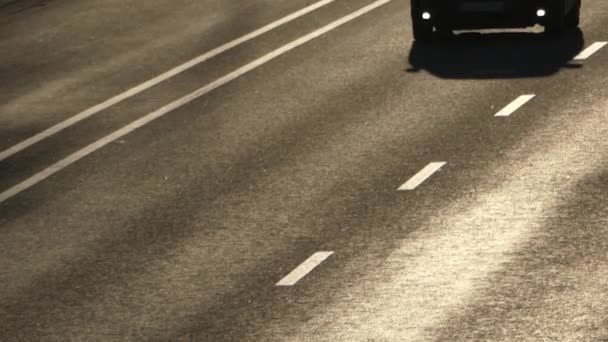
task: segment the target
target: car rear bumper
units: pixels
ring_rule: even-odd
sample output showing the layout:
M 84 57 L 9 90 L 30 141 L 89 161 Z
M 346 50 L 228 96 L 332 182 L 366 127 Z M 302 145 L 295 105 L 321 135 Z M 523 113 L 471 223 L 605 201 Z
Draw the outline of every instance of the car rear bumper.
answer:
M 563 16 L 567 11 L 564 1 L 554 0 L 421 0 L 416 3 L 417 8 L 413 8 L 413 16 L 426 11 L 431 13 L 434 22 L 440 22 L 453 28 L 471 29 L 484 28 L 524 27 L 536 24 L 545 24 L 545 21 L 554 16 Z M 537 11 L 543 8 L 546 12 L 546 16 L 542 17 L 537 16 Z

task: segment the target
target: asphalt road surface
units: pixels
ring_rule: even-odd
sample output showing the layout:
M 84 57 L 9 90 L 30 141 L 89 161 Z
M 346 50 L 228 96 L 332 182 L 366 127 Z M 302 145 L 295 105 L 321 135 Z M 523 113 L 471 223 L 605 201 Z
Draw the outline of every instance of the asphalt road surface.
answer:
M 608 341 L 608 46 L 608 1 L 583 0 L 581 29 L 556 38 L 541 34 L 542 29 L 459 34 L 438 44 L 413 44 L 408 0 L 199 0 L 4 1 L 0 15 L 0 341 Z

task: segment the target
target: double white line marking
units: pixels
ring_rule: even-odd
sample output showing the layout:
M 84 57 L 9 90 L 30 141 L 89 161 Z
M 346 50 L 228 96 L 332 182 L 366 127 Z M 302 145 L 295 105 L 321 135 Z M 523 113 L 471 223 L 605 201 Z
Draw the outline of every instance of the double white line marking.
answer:
M 31 137 L 15 145 L 4 151 L 0 152 L 0 161 L 5 159 L 81 121 L 142 92 L 158 84 L 200 64 L 235 47 L 292 21 L 330 3 L 336 0 L 323 0 L 304 8 L 285 17 L 209 51 L 164 73 L 94 106 Z
M 349 22 L 393 0 L 379 0 L 358 10 L 273 51 L 234 71 L 209 84 L 146 115 L 126 126 L 102 138 L 80 150 L 72 154 L 22 182 L 0 193 L 0 203 L 31 187 L 59 171 L 110 143 L 120 138 L 162 116 L 189 103 L 202 96 L 286 53 L 324 34 Z M 106 107 L 110 105 L 101 104 L 95 107 Z M 57 128 L 55 132 L 64 128 Z M 97 113 L 102 109 L 96 109 Z M 37 141 L 45 138 L 41 137 Z

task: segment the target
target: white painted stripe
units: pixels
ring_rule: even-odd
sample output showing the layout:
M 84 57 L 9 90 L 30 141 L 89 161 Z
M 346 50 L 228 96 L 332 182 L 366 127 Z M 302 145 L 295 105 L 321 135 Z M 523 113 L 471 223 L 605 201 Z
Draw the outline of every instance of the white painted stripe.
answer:
M 535 97 L 536 96 L 532 94 L 530 95 L 522 95 L 505 107 L 502 110 L 495 114 L 496 117 L 505 117 L 509 116 Z
M 224 52 L 294 20 L 317 9 L 335 1 L 336 0 L 322 0 L 254 31 L 207 52 L 166 72 L 109 99 L 77 114 L 5 150 L 0 153 L 0 161 L 5 159 L 81 121 L 142 92 L 160 83 L 200 64 Z
M 584 60 L 588 58 L 595 53 L 608 44 L 608 42 L 596 42 L 580 53 L 573 59 L 576 60 Z
M 432 162 L 426 166 L 420 171 L 401 186 L 398 189 L 398 191 L 411 190 L 415 189 L 427 179 L 431 176 L 447 163 L 445 162 Z
M 0 203 L 27 189 L 66 167 L 108 144 L 118 139 L 160 117 L 188 103 L 245 74 L 299 46 L 306 43 L 387 3 L 393 0 L 379 0 L 321 28 L 306 35 L 263 56 L 256 60 L 177 100 L 146 115 L 126 126 L 100 139 L 20 183 L 1 193 L 0 194 Z
M 330 251 L 328 252 L 318 252 L 314 254 L 296 268 L 290 273 L 278 282 L 275 286 L 293 286 L 301 279 L 309 273 L 327 258 L 335 252 Z

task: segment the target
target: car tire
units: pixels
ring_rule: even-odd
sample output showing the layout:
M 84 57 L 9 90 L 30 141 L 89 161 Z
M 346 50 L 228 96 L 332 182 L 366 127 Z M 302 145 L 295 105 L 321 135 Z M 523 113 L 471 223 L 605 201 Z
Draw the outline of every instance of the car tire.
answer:
M 580 0 L 577 3 L 570 11 L 566 16 L 565 21 L 565 26 L 568 28 L 575 28 L 579 27 L 580 23 L 580 14 L 581 4 Z
M 413 31 L 413 36 L 416 41 L 421 42 L 427 42 L 433 39 L 433 27 L 430 23 L 417 19 L 413 19 L 412 25 Z
M 548 13 L 555 13 L 549 17 L 547 23 L 545 23 L 545 32 L 550 35 L 561 35 L 564 31 L 566 24 L 564 13 L 565 10 L 564 5 L 564 1 L 555 1 L 556 6 Z

